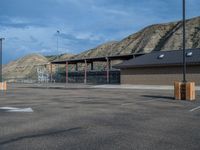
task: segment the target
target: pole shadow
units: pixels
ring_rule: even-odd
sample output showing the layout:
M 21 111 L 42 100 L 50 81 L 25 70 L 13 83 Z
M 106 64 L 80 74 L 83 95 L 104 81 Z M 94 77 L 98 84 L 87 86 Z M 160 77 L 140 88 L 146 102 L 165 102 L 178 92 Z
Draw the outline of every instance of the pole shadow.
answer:
M 142 95 L 142 97 L 150 98 L 161 99 L 174 100 L 174 97 L 170 96 L 166 96 L 154 95 Z

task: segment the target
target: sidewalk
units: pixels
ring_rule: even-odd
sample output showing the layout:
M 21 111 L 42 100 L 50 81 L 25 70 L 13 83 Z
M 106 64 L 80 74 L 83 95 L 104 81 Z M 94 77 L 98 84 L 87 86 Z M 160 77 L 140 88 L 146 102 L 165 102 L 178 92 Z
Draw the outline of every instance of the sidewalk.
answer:
M 141 89 L 146 90 L 144 89 L 149 90 L 174 90 L 174 86 L 162 85 L 95 85 L 97 86 L 93 86 L 93 88 L 106 88 L 110 89 L 108 88 L 113 89 Z M 196 86 L 196 90 L 199 91 L 200 91 L 200 86 Z
M 174 90 L 174 88 L 173 86 L 165 85 L 127 85 L 113 85 L 109 84 L 101 85 L 81 84 L 77 84 L 67 83 L 69 84 L 61 83 L 49 83 L 47 84 L 11 84 L 8 86 L 14 86 L 14 85 L 19 87 L 23 87 L 40 88 L 45 88 L 62 89 L 81 89 L 79 88 L 86 89 L 96 89 L 100 88 L 105 89 L 128 89 L 145 90 Z M 200 91 L 200 86 L 196 86 L 196 91 Z

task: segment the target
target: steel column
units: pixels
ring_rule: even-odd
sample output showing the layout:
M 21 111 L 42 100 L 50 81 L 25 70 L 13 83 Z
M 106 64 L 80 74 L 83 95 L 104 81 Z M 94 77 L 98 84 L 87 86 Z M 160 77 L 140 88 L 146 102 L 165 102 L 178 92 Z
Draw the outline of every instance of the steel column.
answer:
M 85 60 L 85 64 L 84 73 L 84 83 L 87 84 L 87 60 Z
M 91 70 L 94 70 L 94 66 L 92 61 L 91 64 Z
M 75 71 L 78 71 L 78 64 L 76 62 Z
M 107 58 L 106 57 L 107 61 L 107 68 L 106 66 L 107 70 L 107 82 L 109 85 L 110 81 L 110 60 Z
M 67 61 L 66 63 L 66 84 L 69 83 L 69 73 L 68 75 L 69 71 L 69 65 Z
M 182 4 L 183 2 L 183 18 L 182 22 L 183 26 L 183 82 L 186 83 L 187 82 L 186 79 L 186 55 L 185 42 L 186 42 L 185 37 L 185 22 L 186 24 L 185 15 L 185 0 L 183 0 Z
M 52 63 L 50 63 L 50 78 L 51 84 L 53 79 L 52 70 Z
M 3 40 L 4 39 L 0 38 L 0 82 L 4 81 L 3 80 L 2 73 L 2 44 Z

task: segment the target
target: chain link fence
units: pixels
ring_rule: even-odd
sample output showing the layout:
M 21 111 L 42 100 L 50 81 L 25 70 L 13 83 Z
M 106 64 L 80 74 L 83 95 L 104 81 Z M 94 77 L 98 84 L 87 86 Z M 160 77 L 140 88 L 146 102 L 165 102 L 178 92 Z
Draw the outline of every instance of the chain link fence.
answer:
M 38 65 L 33 68 L 32 69 L 31 73 L 24 77 L 16 76 L 18 77 L 4 77 L 6 81 L 10 82 L 19 83 L 30 83 L 28 84 L 35 83 L 66 83 L 66 72 L 64 67 L 61 67 L 52 72 L 52 82 L 51 79 L 51 73 L 49 68 L 44 65 Z M 94 71 L 90 70 L 91 71 L 87 71 L 87 84 L 107 84 L 107 71 L 105 70 Z M 83 71 L 69 71 L 68 76 L 68 83 L 84 83 L 85 76 L 85 72 Z M 109 83 L 112 84 L 119 84 L 120 82 L 120 71 L 118 70 L 110 70 L 109 73 Z
M 107 84 L 107 71 L 87 71 L 87 83 L 90 84 Z M 84 83 L 85 73 L 84 71 L 78 71 L 76 72 L 69 72 L 68 75 L 68 83 Z M 120 82 L 120 71 L 116 70 L 112 70 L 114 71 L 109 71 L 109 83 L 112 84 L 119 84 Z M 64 72 L 62 73 L 60 73 L 54 78 L 56 82 L 66 82 L 66 73 Z

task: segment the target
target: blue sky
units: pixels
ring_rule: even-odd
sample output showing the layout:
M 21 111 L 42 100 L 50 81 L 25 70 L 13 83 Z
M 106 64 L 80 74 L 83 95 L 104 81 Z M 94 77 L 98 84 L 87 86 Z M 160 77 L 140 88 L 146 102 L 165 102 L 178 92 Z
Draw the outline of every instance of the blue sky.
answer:
M 143 28 L 144 27 L 152 24 L 180 20 L 181 16 L 182 0 L 106 0 L 1 0 L 0 5 L 0 37 L 7 38 L 4 42 L 3 61 L 5 63 L 31 53 L 38 53 L 46 55 L 61 53 L 72 53 L 76 54 L 80 52 L 96 46 L 108 41 L 114 41 L 119 40 Z M 195 17 L 200 15 L 200 0 L 187 0 L 187 18 Z M 59 45 L 59 52 L 57 51 L 56 44 L 56 31 L 60 30 Z

